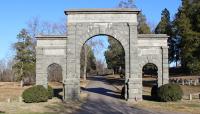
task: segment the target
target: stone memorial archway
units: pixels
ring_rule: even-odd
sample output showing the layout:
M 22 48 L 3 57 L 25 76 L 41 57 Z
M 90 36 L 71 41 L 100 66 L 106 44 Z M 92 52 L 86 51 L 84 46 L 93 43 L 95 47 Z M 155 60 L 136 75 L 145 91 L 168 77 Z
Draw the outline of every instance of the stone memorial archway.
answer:
M 143 66 L 147 63 L 152 63 L 157 65 L 158 69 L 158 86 L 168 83 L 168 51 L 167 40 L 168 36 L 161 34 L 138 34 L 137 29 L 138 22 L 137 21 L 137 16 L 140 10 L 134 9 L 76 9 L 74 10 L 68 10 L 64 12 L 67 16 L 67 24 L 68 36 L 37 36 L 37 47 L 36 80 L 36 85 L 43 85 L 47 88 L 47 77 L 46 68 L 49 64 L 56 63 L 62 66 L 63 72 L 64 98 L 63 96 L 63 100 L 74 99 L 78 99 L 80 94 L 80 57 L 81 49 L 85 42 L 89 39 L 95 36 L 100 35 L 105 35 L 110 36 L 114 38 L 120 42 L 124 49 L 125 53 L 125 80 L 126 90 L 125 99 L 130 100 L 142 101 L 142 70 Z

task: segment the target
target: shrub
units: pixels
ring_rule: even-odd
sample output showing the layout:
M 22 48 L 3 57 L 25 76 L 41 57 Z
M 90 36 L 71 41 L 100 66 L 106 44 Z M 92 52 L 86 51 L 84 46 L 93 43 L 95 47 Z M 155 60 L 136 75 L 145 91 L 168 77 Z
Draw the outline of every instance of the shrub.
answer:
M 45 102 L 48 100 L 48 93 L 47 89 L 46 89 L 42 86 L 40 85 L 36 85 L 38 86 L 34 86 L 25 90 L 22 95 L 22 96 L 24 100 L 24 102 L 28 103 L 32 103 Z
M 161 86 L 158 90 L 158 97 L 159 101 L 165 102 L 172 101 L 177 101 L 182 99 L 183 93 L 183 92 L 180 86 L 176 84 L 168 84 Z
M 48 99 L 52 99 L 54 96 L 54 92 L 52 87 L 50 86 L 48 86 Z
M 152 99 L 157 100 L 158 96 L 158 86 L 156 85 L 154 85 L 151 90 L 151 95 Z

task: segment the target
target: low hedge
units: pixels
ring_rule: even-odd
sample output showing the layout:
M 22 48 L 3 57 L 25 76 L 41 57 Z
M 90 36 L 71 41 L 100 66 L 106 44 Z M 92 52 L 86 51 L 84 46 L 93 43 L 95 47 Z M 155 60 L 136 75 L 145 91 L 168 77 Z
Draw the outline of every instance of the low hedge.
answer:
M 177 101 L 182 99 L 183 93 L 183 92 L 180 86 L 176 84 L 166 84 L 158 88 L 158 94 L 157 92 L 158 98 L 158 100 L 162 102 Z
M 48 91 L 47 90 L 47 89 L 40 85 L 36 85 L 38 86 L 34 86 L 27 89 L 23 92 L 22 96 L 24 100 L 24 102 L 29 103 L 34 103 L 43 102 L 47 102 L 49 95 Z

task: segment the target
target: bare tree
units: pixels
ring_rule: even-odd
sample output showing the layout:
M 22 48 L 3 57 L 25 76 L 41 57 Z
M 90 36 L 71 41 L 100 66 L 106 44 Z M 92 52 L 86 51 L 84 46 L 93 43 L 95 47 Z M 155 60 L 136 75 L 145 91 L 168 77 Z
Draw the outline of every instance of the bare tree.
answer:
M 97 75 L 101 75 L 104 74 L 104 61 L 100 60 L 98 60 L 97 59 L 96 64 Z
M 7 60 L 4 59 L 0 60 L 0 81 L 7 82 L 11 82 L 15 81 L 15 80 L 12 69 L 13 61 L 13 59 L 9 59 Z
M 86 44 L 84 44 L 84 56 L 85 54 L 84 59 L 84 70 L 83 79 L 86 80 L 87 72 L 87 61 L 89 60 L 87 60 L 89 52 L 89 47 L 88 49 L 87 45 L 91 47 L 93 52 L 96 51 L 97 53 L 100 49 L 100 48 L 104 47 L 104 44 L 100 41 L 102 40 L 98 40 L 94 38 L 90 39 L 87 43 L 86 41 Z
M 28 22 L 28 27 L 27 29 L 31 36 L 31 37 L 35 38 L 35 36 L 40 34 L 41 35 L 66 35 L 67 33 L 67 28 L 66 21 L 64 19 L 60 22 L 58 22 L 54 23 L 40 20 L 38 17 L 36 17 L 34 18 Z

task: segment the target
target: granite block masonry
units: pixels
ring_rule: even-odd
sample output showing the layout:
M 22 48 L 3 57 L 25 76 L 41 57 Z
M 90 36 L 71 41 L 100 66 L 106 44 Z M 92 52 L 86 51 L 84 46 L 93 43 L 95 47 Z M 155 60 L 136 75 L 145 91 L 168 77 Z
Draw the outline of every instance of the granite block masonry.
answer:
M 47 70 L 48 66 L 55 63 L 60 65 L 62 68 L 63 83 L 64 93 L 63 100 L 67 101 L 68 100 L 79 99 L 80 93 L 80 55 L 82 47 L 87 40 L 95 36 L 100 35 L 106 35 L 111 37 L 119 41 L 123 47 L 125 52 L 125 80 L 124 84 L 126 88 L 125 97 L 127 100 L 142 101 L 142 69 L 146 64 L 151 63 L 157 66 L 158 70 L 158 86 L 168 83 L 169 78 L 168 61 L 168 46 L 167 42 L 168 36 L 164 34 L 138 34 L 137 27 L 138 23 L 137 18 L 139 11 L 138 9 L 73 9 L 65 11 L 65 13 L 67 16 L 67 36 L 37 36 L 36 59 L 36 85 L 42 85 L 47 87 L 48 83 L 47 76 L 48 78 Z

